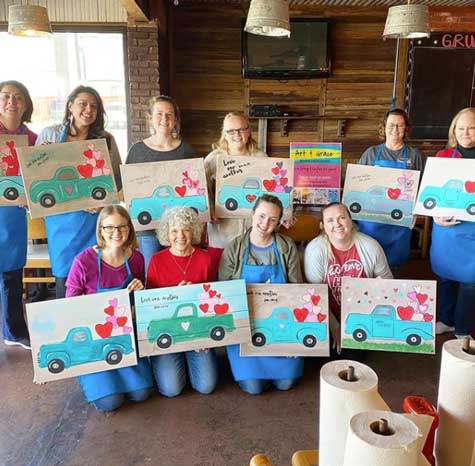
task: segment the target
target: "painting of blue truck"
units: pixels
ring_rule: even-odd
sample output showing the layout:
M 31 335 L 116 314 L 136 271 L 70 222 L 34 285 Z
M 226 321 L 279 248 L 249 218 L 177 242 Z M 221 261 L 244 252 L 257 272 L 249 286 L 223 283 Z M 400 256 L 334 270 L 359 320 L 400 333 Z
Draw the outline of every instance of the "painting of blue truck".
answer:
M 12 205 L 12 201 L 16 201 L 20 195 L 24 195 L 25 192 L 21 176 L 2 176 L 0 179 L 0 196 L 4 198 L 1 203 L 3 205 Z
M 466 211 L 471 216 L 475 216 L 475 192 L 468 192 L 466 188 L 467 183 L 457 179 L 451 179 L 442 186 L 426 186 L 419 195 L 419 202 L 421 202 L 426 209 L 431 210 L 437 207 L 459 209 Z

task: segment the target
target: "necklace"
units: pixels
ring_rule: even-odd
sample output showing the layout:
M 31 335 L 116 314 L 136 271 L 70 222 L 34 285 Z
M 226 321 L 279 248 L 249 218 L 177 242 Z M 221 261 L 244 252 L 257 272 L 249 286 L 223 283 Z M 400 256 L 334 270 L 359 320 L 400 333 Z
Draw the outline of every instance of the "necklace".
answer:
M 177 267 L 183 274 L 184 275 L 186 275 L 186 273 L 191 263 L 192 258 L 194 253 L 194 249 L 190 256 L 186 265 L 183 269 L 176 260 L 174 256 L 170 251 L 170 255 L 171 255 L 173 261 Z

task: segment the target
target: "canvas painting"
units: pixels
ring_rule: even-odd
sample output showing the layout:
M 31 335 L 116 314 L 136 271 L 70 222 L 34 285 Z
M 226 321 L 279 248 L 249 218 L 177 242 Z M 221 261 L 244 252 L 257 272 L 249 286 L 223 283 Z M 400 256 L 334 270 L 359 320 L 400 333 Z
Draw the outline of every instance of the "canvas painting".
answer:
M 373 279 L 343 277 L 341 289 L 342 294 L 341 303 L 341 337 L 342 347 L 360 349 L 435 354 L 435 346 L 436 285 L 436 281 L 419 280 Z
M 162 288 L 135 292 L 135 301 L 139 350 L 140 356 L 147 356 L 203 349 L 250 341 L 249 317 L 245 281 L 241 280 L 226 281 Z
M 148 230 L 157 228 L 160 218 L 166 209 L 176 207 L 190 207 L 197 212 L 201 221 L 205 222 L 210 220 L 208 194 L 203 158 L 196 159 L 121 165 L 121 172 L 125 201 L 136 230 Z
M 109 292 L 26 304 L 32 351 L 35 382 L 47 382 L 97 372 L 136 365 L 137 361 L 136 350 L 128 290 L 118 290 Z
M 50 215 L 92 208 L 97 208 L 118 203 L 119 201 L 107 145 L 105 139 L 90 140 L 62 143 L 20 148 L 18 152 L 29 209 L 32 218 L 44 217 Z
M 292 214 L 291 206 L 293 183 L 293 161 L 289 159 L 237 156 L 239 157 L 219 156 L 217 160 L 216 189 L 216 203 L 215 210 L 217 218 L 230 218 L 237 217 L 246 218 L 250 216 L 252 208 L 259 197 L 264 194 L 274 195 L 280 199 L 284 207 L 284 218 L 290 218 Z
M 247 284 L 247 290 L 251 330 L 251 342 L 240 345 L 240 356 L 328 356 L 329 352 L 328 311 L 328 291 L 326 285 L 292 284 Z
M 27 205 L 23 181 L 21 176 L 17 150 L 18 147 L 28 146 L 28 135 L 0 135 L 0 206 Z
M 343 203 L 347 205 L 354 220 L 362 220 L 407 227 L 411 227 L 413 220 L 413 211 L 415 203 L 420 172 L 415 170 L 396 169 L 354 164 L 348 164 L 343 193 Z
M 441 158 L 428 157 L 426 163 L 416 204 L 415 213 L 427 216 L 443 216 L 454 217 L 459 220 L 475 221 L 475 160 L 471 159 Z

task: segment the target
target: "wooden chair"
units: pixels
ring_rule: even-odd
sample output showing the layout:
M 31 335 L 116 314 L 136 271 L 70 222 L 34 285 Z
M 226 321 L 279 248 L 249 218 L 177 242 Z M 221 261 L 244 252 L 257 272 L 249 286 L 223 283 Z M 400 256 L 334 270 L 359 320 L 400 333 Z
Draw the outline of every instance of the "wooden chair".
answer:
M 55 279 L 51 274 L 51 266 L 48 251 L 48 244 L 33 244 L 33 240 L 46 240 L 46 232 L 44 219 L 31 219 L 28 215 L 28 242 L 27 259 L 23 274 L 23 286 L 26 299 L 28 296 L 28 289 L 27 287 L 29 283 L 54 283 Z

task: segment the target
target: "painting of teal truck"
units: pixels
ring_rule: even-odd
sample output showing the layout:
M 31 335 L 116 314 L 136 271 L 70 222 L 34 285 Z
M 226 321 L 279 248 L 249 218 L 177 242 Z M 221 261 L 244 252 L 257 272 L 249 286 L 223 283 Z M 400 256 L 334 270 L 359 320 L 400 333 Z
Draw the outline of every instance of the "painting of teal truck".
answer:
M 34 181 L 29 188 L 29 195 L 32 202 L 39 203 L 42 207 L 47 208 L 53 207 L 55 204 L 76 199 L 90 197 L 95 200 L 104 200 L 109 192 L 114 192 L 114 183 L 111 175 L 103 175 L 86 178 L 82 178 L 75 167 L 71 166 L 66 166 L 57 169 L 54 175 L 51 179 Z
M 119 364 L 124 356 L 134 351 L 130 334 L 117 335 L 106 338 L 93 339 L 91 331 L 89 327 L 75 327 L 69 331 L 64 341 L 53 343 L 44 344 L 40 346 L 38 354 L 38 364 L 40 368 L 47 368 L 50 373 L 57 374 L 70 367 L 98 361 L 104 361 L 112 366 Z
M 452 179 L 440 187 L 434 186 L 428 186 L 423 189 L 419 197 L 419 200 L 427 210 L 431 210 L 437 207 L 444 208 L 452 208 L 465 210 L 470 215 L 475 215 L 475 192 L 467 192 L 465 188 L 466 186 L 462 180 Z
M 215 341 L 220 341 L 224 339 L 226 334 L 235 330 L 234 318 L 232 314 L 214 315 L 199 316 L 197 306 L 193 303 L 186 303 L 178 306 L 174 312 L 173 316 L 169 318 L 151 320 L 147 329 L 147 337 L 150 343 L 156 342 L 157 346 L 161 349 L 166 349 L 175 343 L 193 340 L 200 338 L 210 338 Z
M 219 190 L 218 199 L 219 204 L 224 205 L 228 211 L 233 211 L 240 209 L 251 209 L 254 205 L 256 200 L 263 194 L 270 193 L 266 190 L 262 189 L 262 181 L 257 178 L 247 178 L 244 183 L 240 186 L 225 185 Z M 271 194 L 279 198 L 285 209 L 290 207 L 290 192 L 273 192 Z
M 205 194 L 182 196 L 174 191 L 170 185 L 162 185 L 155 189 L 152 195 L 144 198 L 135 198 L 131 200 L 129 212 L 133 220 L 137 220 L 139 224 L 146 225 L 160 218 L 166 209 L 174 207 L 189 207 L 193 209 L 197 212 L 204 212 L 207 208 L 206 198 Z
M 17 199 L 21 195 L 25 194 L 24 188 L 21 176 L 2 176 L 0 179 L 0 195 L 4 197 L 8 201 L 13 201 Z
M 273 310 L 272 314 L 267 319 L 255 319 L 251 321 L 252 344 L 257 347 L 280 343 L 300 343 L 309 348 L 315 347 L 318 342 L 324 342 L 327 338 L 327 325 L 320 322 L 299 322 L 295 321 L 294 316 L 289 308 L 285 307 L 280 307 Z
M 390 305 L 376 305 L 370 314 L 356 313 L 349 313 L 346 319 L 344 331 L 346 335 L 351 335 L 354 340 L 359 343 L 369 340 L 389 340 L 393 342 L 404 342 L 411 346 L 415 347 L 426 341 L 433 340 L 433 324 L 430 322 L 398 319 L 394 306 Z

